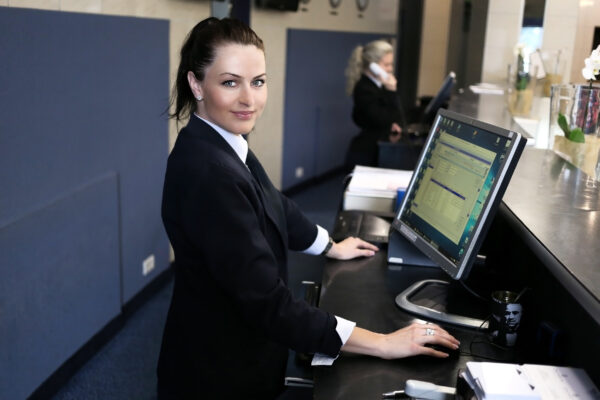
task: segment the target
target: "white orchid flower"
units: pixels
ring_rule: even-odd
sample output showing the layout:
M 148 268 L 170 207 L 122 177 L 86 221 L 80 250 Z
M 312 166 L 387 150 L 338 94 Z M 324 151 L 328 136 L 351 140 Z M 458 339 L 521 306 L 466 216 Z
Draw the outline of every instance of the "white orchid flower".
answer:
M 585 80 L 594 80 L 595 78 L 595 74 L 594 76 L 593 71 L 587 68 L 583 68 L 582 70 L 582 74 Z
M 582 74 L 587 81 L 595 80 L 597 75 L 600 73 L 600 45 L 595 49 L 593 50 L 589 58 L 586 58 L 584 61 L 585 66 L 582 70 Z

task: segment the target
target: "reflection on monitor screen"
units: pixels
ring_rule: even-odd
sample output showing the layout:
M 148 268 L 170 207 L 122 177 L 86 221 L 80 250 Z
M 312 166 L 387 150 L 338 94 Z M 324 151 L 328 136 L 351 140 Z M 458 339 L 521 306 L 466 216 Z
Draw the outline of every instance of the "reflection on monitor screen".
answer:
M 520 134 L 493 126 L 447 110 L 439 110 L 400 208 L 393 223 L 394 229 L 401 234 L 394 240 L 407 240 L 455 279 L 465 278 L 474 262 L 487 230 L 525 145 L 526 140 Z M 394 254 L 388 254 L 388 259 L 393 259 Z
M 517 133 L 494 127 L 446 110 L 440 110 L 432 128 L 402 205 L 394 221 L 394 226 L 420 249 L 454 278 L 458 279 L 467 274 L 481 244 L 485 228 L 489 225 L 491 214 L 495 211 L 524 146 L 525 140 Z

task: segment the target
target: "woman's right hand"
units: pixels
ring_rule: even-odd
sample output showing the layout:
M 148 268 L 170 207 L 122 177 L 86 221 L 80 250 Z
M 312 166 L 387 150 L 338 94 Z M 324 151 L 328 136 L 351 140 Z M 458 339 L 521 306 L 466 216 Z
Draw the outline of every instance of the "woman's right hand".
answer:
M 455 351 L 460 344 L 459 341 L 438 325 L 429 323 L 425 324 L 421 323 L 415 323 L 388 334 L 380 334 L 358 327 L 354 328 L 351 335 L 341 350 L 356 353 L 370 355 L 386 359 L 391 359 L 402 358 L 417 355 L 426 355 L 441 358 L 449 357 L 449 354 L 424 346 L 428 344 L 434 344 L 443 346 Z
M 419 323 L 414 323 L 406 327 L 385 335 L 382 339 L 382 353 L 381 358 L 392 359 L 418 355 L 427 355 L 440 358 L 448 357 L 448 354 L 425 346 L 427 344 L 432 344 L 444 346 L 452 350 L 456 350 L 460 343 L 459 341 L 438 325 L 430 323 L 425 324 Z

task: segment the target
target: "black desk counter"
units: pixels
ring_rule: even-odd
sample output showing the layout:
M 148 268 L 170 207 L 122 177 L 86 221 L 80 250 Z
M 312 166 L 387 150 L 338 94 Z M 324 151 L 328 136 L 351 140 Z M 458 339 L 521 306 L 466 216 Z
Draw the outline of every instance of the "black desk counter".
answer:
M 556 278 L 560 280 L 571 294 L 593 318 L 600 325 L 600 183 L 549 150 L 541 150 L 527 147 L 511 180 L 503 200 L 506 210 L 513 219 L 515 230 L 543 262 Z M 512 119 L 505 104 L 505 97 L 496 95 L 476 95 L 469 92 L 465 93 L 452 99 L 449 109 L 498 126 L 525 134 L 524 130 Z
M 496 263 L 493 267 L 502 270 L 519 284 L 511 290 L 529 286 L 517 348 L 509 353 L 496 351 L 490 346 L 479 346 L 485 338 L 485 334 L 465 329 L 443 326 L 460 340 L 463 353 L 459 358 L 437 359 L 422 356 L 390 361 L 343 353 L 332 367 L 314 368 L 314 399 L 380 399 L 383 392 L 402 389 L 407 379 L 426 380 L 440 385 L 455 386 L 457 372 L 469 360 L 486 361 L 471 355 L 483 355 L 503 361 L 566 365 L 583 368 L 600 387 L 600 367 L 596 360 L 600 357 L 600 201 L 599 183 L 550 151 L 527 147 L 513 176 L 485 243 Z M 431 278 L 449 279 L 440 269 L 405 267 L 398 270 L 388 268 L 383 248 L 374 258 L 345 261 L 327 261 L 323 275 L 320 307 L 357 323 L 361 327 L 384 333 L 403 327 L 414 321 L 416 317 L 399 309 L 394 301 L 396 295 L 415 281 Z M 450 109 L 505 128 L 523 132 L 505 111 L 502 96 L 490 97 L 469 95 L 451 101 Z M 560 344 L 551 353 L 540 338 L 540 326 L 551 327 Z
M 418 356 L 395 360 L 384 360 L 373 357 L 344 353 L 337 359 L 332 367 L 317 367 L 313 369 L 314 381 L 314 398 L 323 400 L 360 399 L 380 399 L 382 393 L 402 389 L 406 380 L 411 379 L 427 381 L 440 385 L 454 387 L 459 369 L 464 368 L 467 361 L 484 359 L 471 356 L 482 356 L 508 362 L 519 361 L 514 350 L 500 351 L 488 344 L 486 333 L 446 325 L 444 327 L 461 342 L 461 354 L 457 357 L 441 359 L 424 356 Z M 372 258 L 347 261 L 328 261 L 325 269 L 322 282 L 320 307 L 344 318 L 357 322 L 358 326 L 377 332 L 387 333 L 408 325 L 413 322 L 424 322 L 413 315 L 398 308 L 394 302 L 395 296 L 415 282 L 425 279 L 448 279 L 444 272 L 437 268 L 415 267 L 388 267 L 385 250 L 381 250 Z
M 503 199 L 507 214 L 514 218 L 513 223 L 515 230 L 548 269 L 563 285 L 596 322 L 600 325 L 600 183 L 549 150 L 527 148 L 522 157 Z
M 323 277 L 320 307 L 325 309 L 339 316 L 356 322 L 361 327 L 378 332 L 390 332 L 414 322 L 415 317 L 400 310 L 394 303 L 395 296 L 411 284 L 422 279 L 444 279 L 444 274 L 440 269 L 420 268 L 407 268 L 397 271 L 388 269 L 385 250 L 381 250 L 374 258 L 345 261 L 331 261 L 327 263 Z M 383 392 L 403 389 L 406 379 L 428 380 L 445 386 L 454 386 L 458 369 L 464 366 L 468 358 L 437 359 L 421 356 L 391 361 L 365 356 L 344 353 L 337 359 L 332 367 L 318 367 L 314 369 L 315 386 L 314 391 L 314 399 L 380 399 Z M 463 343 L 467 343 L 476 333 L 464 330 L 455 329 L 450 331 Z

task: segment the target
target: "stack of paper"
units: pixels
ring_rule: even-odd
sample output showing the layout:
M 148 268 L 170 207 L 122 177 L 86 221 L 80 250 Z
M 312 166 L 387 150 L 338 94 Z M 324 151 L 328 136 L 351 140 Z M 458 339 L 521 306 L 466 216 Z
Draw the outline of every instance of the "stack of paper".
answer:
M 479 400 L 553 400 L 563 399 L 596 400 L 600 398 L 600 393 L 584 370 L 576 368 L 529 364 L 522 365 L 486 362 L 467 362 L 467 369 L 462 375 L 474 391 Z
M 475 85 L 470 85 L 469 87 L 471 91 L 477 94 L 489 94 L 500 95 L 504 94 L 504 89 L 500 86 L 495 84 L 487 83 L 479 83 Z
M 412 171 L 380 168 L 361 166 L 355 166 L 350 182 L 344 194 L 343 210 L 361 210 L 387 213 L 393 211 L 398 190 L 406 190 L 412 176 Z

